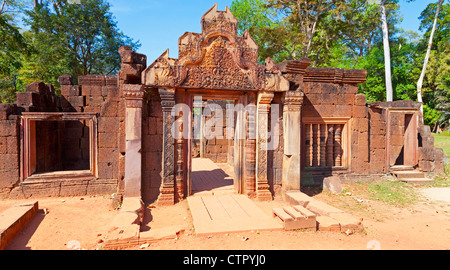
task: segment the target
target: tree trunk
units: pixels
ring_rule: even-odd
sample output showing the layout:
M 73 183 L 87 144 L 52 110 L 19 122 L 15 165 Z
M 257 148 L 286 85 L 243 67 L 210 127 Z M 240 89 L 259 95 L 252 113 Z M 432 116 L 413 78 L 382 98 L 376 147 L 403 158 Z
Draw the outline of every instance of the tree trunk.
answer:
M 417 101 L 422 103 L 423 102 L 422 97 L 422 88 L 423 82 L 426 72 L 426 70 L 431 50 L 433 38 L 435 30 L 440 9 L 444 1 L 445 0 L 439 0 L 432 29 L 429 40 L 427 50 L 424 61 L 424 63 L 421 74 L 417 83 Z M 423 104 L 421 104 L 420 109 L 423 118 Z
M 382 24 L 383 42 L 384 51 L 385 71 L 385 75 L 386 97 L 386 101 L 393 101 L 393 91 L 391 77 L 391 68 L 390 53 L 389 38 L 387 20 L 386 15 L 385 4 L 384 6 L 385 1 L 382 0 L 380 3 L 381 11 L 381 20 Z

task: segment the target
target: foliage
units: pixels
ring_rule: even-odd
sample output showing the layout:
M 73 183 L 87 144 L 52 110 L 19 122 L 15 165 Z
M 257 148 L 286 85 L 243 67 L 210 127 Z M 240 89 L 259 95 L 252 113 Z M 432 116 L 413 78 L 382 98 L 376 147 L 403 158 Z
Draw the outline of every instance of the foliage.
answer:
M 103 0 L 81 0 L 79 4 L 71 4 L 66 0 L 52 1 L 52 7 L 49 1 L 44 1 L 33 9 L 25 12 L 26 16 L 24 21 L 31 29 L 27 34 L 28 41 L 34 53 L 26 59 L 26 66 L 23 75 L 24 79 L 39 79 L 52 83 L 56 83 L 57 77 L 63 73 L 69 73 L 76 78 L 81 75 L 94 74 L 108 75 L 117 72 L 120 65 L 120 57 L 118 53 L 118 48 L 123 45 L 129 45 L 135 49 L 140 46 L 118 30 L 112 15 L 109 10 L 109 4 Z
M 437 22 L 435 35 L 424 82 L 424 102 L 435 111 L 439 111 L 440 117 L 432 119 L 436 121 L 429 124 L 434 126 L 435 122 L 442 127 L 449 125 L 450 117 L 450 4 L 447 3 L 442 5 Z M 434 13 L 437 3 L 433 3 L 428 5 L 419 18 L 421 19 L 420 30 L 426 30 L 423 38 L 418 45 L 418 50 L 422 52 L 422 57 L 425 53 L 428 38 L 429 38 L 434 17 Z M 418 58 L 418 63 L 422 63 L 424 58 Z
M 22 1 L 5 0 L 1 1 L 0 16 L 0 97 L 0 102 L 10 102 L 13 100 L 20 83 L 18 79 L 18 71 L 21 67 L 20 55 L 27 52 L 27 45 L 18 28 L 16 20 L 17 14 L 23 6 Z
M 243 22 L 240 26 L 241 33 L 247 28 L 260 47 L 260 61 L 271 56 L 276 62 L 308 56 L 312 61 L 311 67 L 320 67 L 367 69 L 367 81 L 359 86 L 359 92 L 365 94 L 368 102 L 386 100 L 384 55 L 380 19 L 380 0 L 259 0 L 255 1 L 245 0 L 234 0 L 231 7 L 238 20 Z M 401 19 L 398 0 L 384 0 L 389 31 L 392 81 L 394 100 L 417 100 L 416 87 L 422 68 L 428 41 L 436 10 L 436 3 L 429 4 L 421 14 L 421 29 L 426 32 L 422 35 L 410 31 L 406 32 L 397 27 Z M 441 9 L 434 38 L 432 50 L 422 91 L 424 105 L 425 123 L 433 127 L 437 123 L 443 126 L 449 124 L 450 116 L 450 4 L 444 4 Z
M 136 49 L 140 46 L 138 42 L 133 41 L 119 30 L 110 9 L 108 2 L 104 0 L 82 0 L 78 1 L 58 0 L 49 0 L 33 1 L 33 7 L 31 1 L 21 0 L 2 0 L 0 10 L 0 100 L 4 102 L 14 102 L 16 91 L 23 91 L 26 85 L 38 80 L 53 84 L 58 88 L 58 77 L 65 73 L 72 75 L 76 79 L 79 75 L 95 74 L 108 75 L 116 73 L 120 67 L 120 56 L 117 49 L 123 45 L 128 45 Z M 19 29 L 17 19 L 21 16 L 28 29 Z

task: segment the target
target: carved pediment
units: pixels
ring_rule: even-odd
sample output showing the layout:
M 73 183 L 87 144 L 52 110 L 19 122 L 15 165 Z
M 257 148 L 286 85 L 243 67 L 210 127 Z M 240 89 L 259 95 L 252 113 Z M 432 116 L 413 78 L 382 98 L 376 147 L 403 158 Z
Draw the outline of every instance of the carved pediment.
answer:
M 155 87 L 170 87 L 203 89 L 248 90 L 285 91 L 289 90 L 289 82 L 281 73 L 271 59 L 264 65 L 257 64 L 258 48 L 256 43 L 247 31 L 241 36 L 237 36 L 237 28 L 238 22 L 227 6 L 226 11 L 217 11 L 217 3 L 201 18 L 202 34 L 187 32 L 180 37 L 178 42 L 179 50 L 179 59 L 169 58 L 168 51 L 164 53 L 144 71 L 142 80 L 144 84 Z

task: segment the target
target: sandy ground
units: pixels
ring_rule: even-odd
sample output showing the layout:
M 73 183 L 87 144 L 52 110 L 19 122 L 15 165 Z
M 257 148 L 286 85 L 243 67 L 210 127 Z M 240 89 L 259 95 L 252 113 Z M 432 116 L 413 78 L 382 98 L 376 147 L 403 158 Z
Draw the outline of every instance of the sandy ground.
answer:
M 196 236 L 191 217 L 186 200 L 173 206 L 146 208 L 144 223 L 141 227 L 141 231 L 183 224 L 186 232 L 175 240 L 165 240 L 150 244 L 146 249 L 171 250 L 175 249 L 188 250 L 194 249 L 198 250 L 211 249 L 236 250 L 265 249 L 275 250 L 280 249 L 331 249 L 336 250 L 363 249 L 450 249 L 450 202 L 442 199 L 442 193 L 445 199 L 450 198 L 450 188 L 434 188 L 429 190 L 420 190 L 425 196 L 422 201 L 410 207 L 394 207 L 375 201 L 365 201 L 352 204 L 356 197 L 350 196 L 344 200 L 339 196 L 321 193 L 314 197 L 344 210 L 359 218 L 363 218 L 365 230 L 348 235 L 341 233 L 304 230 L 290 231 L 259 231 L 201 236 Z M 6 249 L 21 250 L 25 249 L 38 250 L 54 249 L 59 250 L 68 249 L 73 240 L 78 241 L 81 249 L 101 249 L 103 240 L 113 218 L 118 212 L 111 207 L 111 200 L 107 197 L 99 196 L 95 197 L 47 198 L 38 200 L 40 210 L 35 217 L 13 241 Z M 255 202 L 266 214 L 271 215 L 271 209 L 286 204 L 279 199 L 269 202 Z M 23 201 L 2 200 L 0 204 L 0 212 L 12 205 Z
M 67 249 L 67 243 L 73 243 L 78 240 L 81 249 L 93 249 L 97 248 L 99 239 L 105 236 L 109 228 L 111 221 L 118 212 L 112 208 L 110 199 L 106 197 L 99 196 L 95 197 L 75 197 L 53 198 L 36 199 L 39 205 L 39 210 L 33 219 L 6 248 L 10 250 L 63 250 Z M 5 200 L 0 202 L 0 212 L 13 205 L 19 203 L 24 202 L 24 200 L 17 201 Z

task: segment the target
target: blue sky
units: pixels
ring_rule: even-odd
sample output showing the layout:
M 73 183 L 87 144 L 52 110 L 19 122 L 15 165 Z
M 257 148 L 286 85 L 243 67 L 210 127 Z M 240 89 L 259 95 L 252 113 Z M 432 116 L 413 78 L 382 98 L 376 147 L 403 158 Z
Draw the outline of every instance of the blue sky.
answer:
M 201 32 L 200 19 L 205 12 L 216 3 L 218 3 L 218 9 L 223 10 L 232 3 L 232 0 L 123 0 L 109 0 L 111 7 L 111 11 L 117 20 L 119 29 L 132 38 L 141 42 L 141 48 L 137 51 L 147 55 L 148 64 L 152 63 L 159 56 L 169 47 L 169 57 L 178 58 L 178 53 L 177 43 L 179 37 L 186 32 Z M 399 0 L 400 10 L 404 18 L 400 26 L 406 30 L 412 30 L 418 32 L 420 21 L 418 18 L 421 12 L 430 3 L 437 2 L 437 0 L 417 0 L 408 4 L 406 0 Z

